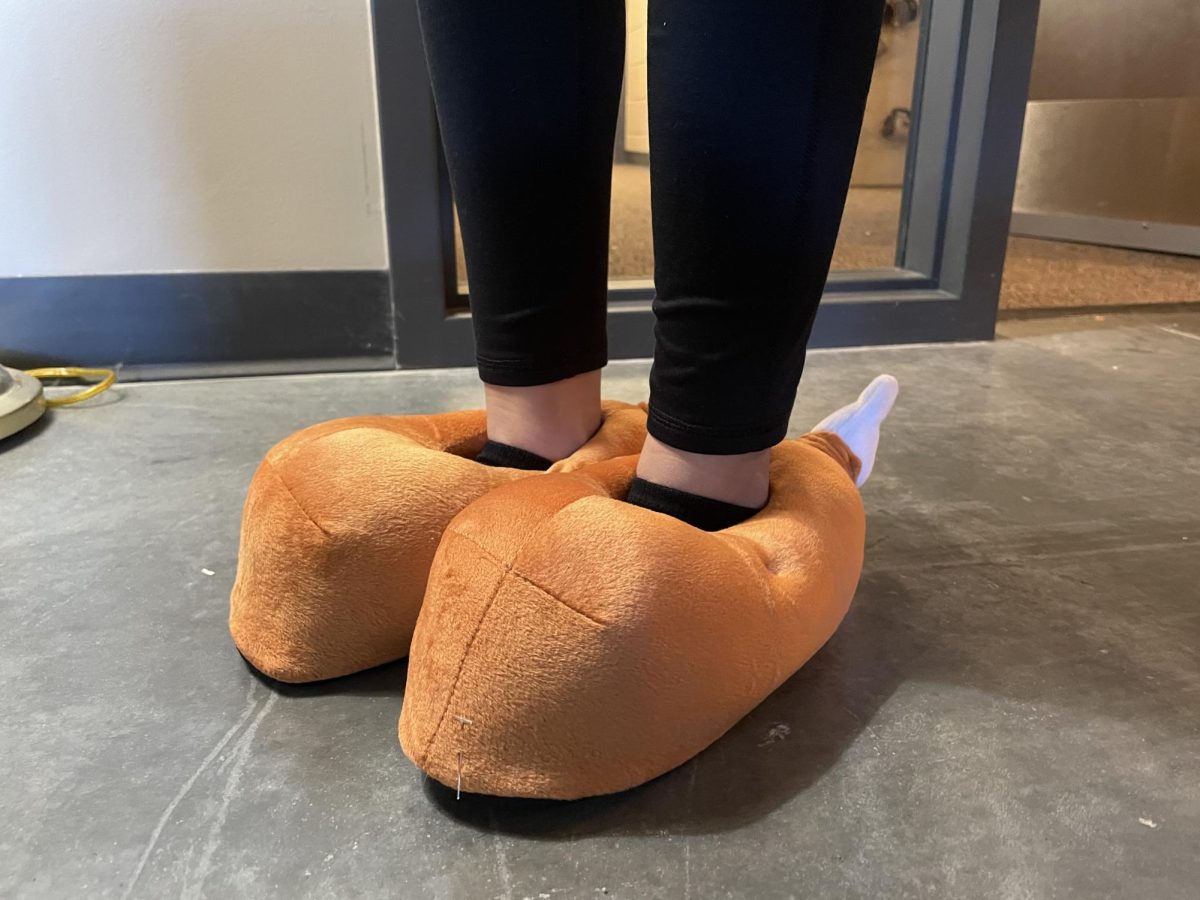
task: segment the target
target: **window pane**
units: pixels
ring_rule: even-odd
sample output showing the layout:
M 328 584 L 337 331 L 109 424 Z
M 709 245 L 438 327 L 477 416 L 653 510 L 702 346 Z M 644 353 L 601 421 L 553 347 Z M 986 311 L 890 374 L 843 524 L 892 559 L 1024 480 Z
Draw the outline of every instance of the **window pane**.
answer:
M 844 215 L 833 262 L 833 269 L 859 269 L 892 267 L 895 261 L 904 176 L 909 143 L 914 80 L 919 56 L 921 4 L 916 0 L 888 0 L 876 62 Z
M 886 268 L 894 265 L 909 135 L 914 78 L 918 60 L 922 0 L 887 0 L 882 33 L 844 217 L 832 265 L 836 269 Z M 627 0 L 627 37 L 625 81 L 614 157 L 609 275 L 613 287 L 649 281 L 653 272 L 646 89 L 646 0 Z M 466 292 L 466 276 L 456 220 L 455 229 L 460 290 Z

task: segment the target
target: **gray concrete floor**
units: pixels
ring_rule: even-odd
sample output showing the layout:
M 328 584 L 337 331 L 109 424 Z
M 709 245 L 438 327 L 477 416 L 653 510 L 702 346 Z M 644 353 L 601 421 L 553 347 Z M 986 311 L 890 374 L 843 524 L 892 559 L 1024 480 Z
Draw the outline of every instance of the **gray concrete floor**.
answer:
M 279 689 L 256 680 L 233 651 L 225 626 L 243 492 L 260 455 L 287 432 L 320 419 L 357 413 L 446 410 L 480 400 L 469 371 L 290 377 L 123 386 L 85 408 L 56 411 L 42 428 L 0 446 L 0 896 L 742 897 L 1195 897 L 1200 878 L 1200 431 L 1200 313 L 1010 323 L 997 343 L 813 354 L 793 423 L 798 433 L 883 370 L 897 374 L 904 388 L 865 497 L 870 517 L 867 565 L 852 613 L 827 648 L 727 736 L 684 768 L 624 795 L 564 805 L 454 797 L 426 781 L 404 758 L 394 737 L 406 670 L 402 663 L 322 686 Z M 643 399 L 646 365 L 620 362 L 608 370 L 609 395 Z

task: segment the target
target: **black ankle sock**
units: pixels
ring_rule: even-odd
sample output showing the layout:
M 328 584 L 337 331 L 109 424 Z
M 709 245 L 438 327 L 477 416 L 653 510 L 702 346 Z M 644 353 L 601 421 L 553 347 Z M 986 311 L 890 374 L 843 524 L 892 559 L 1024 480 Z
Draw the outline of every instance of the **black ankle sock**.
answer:
M 710 531 L 722 530 L 744 521 L 757 513 L 759 509 L 742 506 L 702 496 L 634 477 L 625 500 L 634 505 L 670 515 L 701 530 Z
M 513 468 L 531 471 L 546 471 L 554 462 L 532 452 L 520 448 L 494 441 L 488 440 L 475 458 L 475 461 L 488 466 Z

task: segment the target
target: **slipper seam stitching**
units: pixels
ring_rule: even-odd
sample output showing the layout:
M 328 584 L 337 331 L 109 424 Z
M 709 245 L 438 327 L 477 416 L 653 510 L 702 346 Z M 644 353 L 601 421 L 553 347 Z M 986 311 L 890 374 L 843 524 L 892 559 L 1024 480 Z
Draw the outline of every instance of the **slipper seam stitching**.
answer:
M 463 539 L 472 544 L 484 555 L 503 570 L 504 575 L 512 575 L 534 588 L 551 600 L 593 624 L 602 627 L 606 627 L 612 623 L 594 617 L 570 604 L 523 573 L 515 569 L 515 564 L 507 564 L 472 538 L 458 531 L 453 531 L 454 535 Z
M 332 540 L 334 536 L 327 529 L 317 522 L 308 510 L 300 502 L 280 472 L 272 465 L 271 470 L 290 498 L 306 519 L 326 537 Z
M 530 578 L 517 570 L 510 568 L 508 572 L 535 589 L 551 600 L 593 624 L 600 627 L 607 627 L 610 623 L 592 616 L 575 607 L 547 589 L 535 582 Z
M 516 573 L 510 564 L 506 564 L 478 542 L 458 529 L 448 526 L 443 535 L 443 541 L 448 534 L 466 540 L 481 551 L 492 563 L 498 565 L 501 570 L 501 575 L 465 647 L 444 707 L 439 717 L 438 722 L 426 744 L 420 765 L 423 769 L 428 763 L 429 755 L 440 732 L 457 691 L 467 659 L 487 617 L 491 611 L 508 574 L 516 574 L 524 580 L 524 576 Z M 557 510 L 521 542 L 521 547 L 526 546 L 533 536 L 563 511 L 586 497 L 579 497 Z M 549 597 L 557 601 L 566 608 L 591 621 L 590 618 L 562 601 L 549 592 L 541 589 Z M 538 587 L 535 583 L 529 582 L 533 587 Z
M 513 574 L 568 610 L 596 625 L 603 627 L 607 624 L 594 619 L 564 602 L 558 597 L 535 583 L 503 562 L 493 553 L 472 538 L 455 529 L 447 529 L 447 533 L 468 542 L 478 549 L 486 558 L 500 569 L 500 577 L 465 646 L 443 709 L 421 755 L 421 767 L 427 766 L 430 753 L 441 730 L 458 689 L 468 657 L 487 617 L 491 611 L 508 575 Z
M 503 585 L 507 571 L 502 566 L 501 575 L 464 649 L 455 675 L 443 709 L 439 717 L 438 722 L 426 744 L 422 757 L 422 766 L 427 765 L 430 753 L 447 715 L 457 691 L 465 664 L 471 649 Z M 485 551 L 484 552 L 493 562 L 497 560 Z M 469 542 L 478 546 L 476 542 L 467 537 Z M 462 536 L 459 532 L 453 532 L 457 536 Z

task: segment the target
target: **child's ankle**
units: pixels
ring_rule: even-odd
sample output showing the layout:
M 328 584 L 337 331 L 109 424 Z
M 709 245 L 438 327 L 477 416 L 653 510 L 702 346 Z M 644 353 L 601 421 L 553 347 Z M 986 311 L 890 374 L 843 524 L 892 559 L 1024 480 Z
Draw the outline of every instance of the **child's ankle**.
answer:
M 601 423 L 600 394 L 600 370 L 595 370 L 549 384 L 524 387 L 485 385 L 488 439 L 525 450 L 550 460 L 561 460 L 577 450 L 595 434 Z

